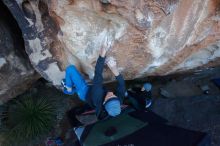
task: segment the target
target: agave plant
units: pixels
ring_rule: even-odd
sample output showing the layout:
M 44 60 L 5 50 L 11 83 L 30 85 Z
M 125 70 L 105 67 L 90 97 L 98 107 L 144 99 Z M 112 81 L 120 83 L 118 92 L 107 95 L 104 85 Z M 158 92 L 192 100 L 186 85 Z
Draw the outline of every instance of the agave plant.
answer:
M 54 102 L 52 102 L 46 98 L 36 98 L 28 96 L 26 96 L 20 100 L 16 100 L 13 104 L 10 105 L 5 115 L 4 122 L 6 129 L 4 133 L 5 144 L 10 143 L 10 144 L 15 143 L 25 145 L 23 144 L 27 145 L 32 142 L 49 132 L 53 126 L 55 119 L 55 107 L 53 103 Z

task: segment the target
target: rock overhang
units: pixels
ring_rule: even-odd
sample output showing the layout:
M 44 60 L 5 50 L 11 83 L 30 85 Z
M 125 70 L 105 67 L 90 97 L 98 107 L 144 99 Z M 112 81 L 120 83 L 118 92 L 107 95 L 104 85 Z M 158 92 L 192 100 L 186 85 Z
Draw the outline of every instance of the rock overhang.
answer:
M 71 64 L 75 65 L 88 81 L 91 80 L 94 74 L 94 67 L 104 37 L 107 36 L 113 40 L 113 47 L 109 51 L 108 56 L 112 56 L 117 60 L 120 70 L 126 79 L 133 79 L 139 77 L 144 77 L 150 75 L 164 75 L 194 69 L 198 67 L 205 66 L 211 61 L 216 63 L 212 63 L 212 66 L 218 65 L 218 60 L 220 56 L 219 51 L 220 29 L 219 2 L 210 0 L 155 0 L 146 1 L 142 0 L 121 1 L 113 0 L 103 3 L 97 0 L 63 0 L 45 1 L 41 0 L 35 1 L 29 0 L 3 0 L 18 22 L 22 30 L 25 43 L 26 51 L 34 68 L 46 79 L 50 81 L 58 87 L 65 73 L 65 67 Z M 114 80 L 110 71 L 106 69 L 104 75 L 105 81 Z

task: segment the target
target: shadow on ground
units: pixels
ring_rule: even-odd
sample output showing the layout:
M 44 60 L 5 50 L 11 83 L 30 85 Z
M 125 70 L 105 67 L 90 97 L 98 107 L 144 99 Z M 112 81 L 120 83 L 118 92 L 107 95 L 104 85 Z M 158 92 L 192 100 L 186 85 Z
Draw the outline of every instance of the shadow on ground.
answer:
M 220 78 L 220 68 L 212 68 L 214 69 L 209 69 L 193 74 L 189 74 L 184 76 L 184 74 L 176 77 L 163 78 L 161 83 L 158 79 L 154 80 L 154 87 L 153 91 L 154 99 L 154 103 L 151 108 L 154 112 L 167 119 L 170 123 L 170 124 L 185 128 L 187 129 L 196 130 L 209 133 L 212 139 L 212 146 L 220 146 L 220 91 L 218 87 L 211 81 L 215 78 Z M 166 96 L 160 94 L 162 89 L 168 93 L 164 95 Z M 205 90 L 208 90 L 208 94 L 205 92 L 203 87 L 205 87 Z
M 172 99 L 165 99 L 161 98 L 155 99 L 154 103 L 152 107 L 152 110 L 159 115 L 160 115 L 165 118 L 169 121 L 171 125 L 174 125 L 188 129 L 200 131 L 209 133 L 211 135 L 212 141 L 212 146 L 219 146 L 220 144 L 220 95 L 205 95 L 207 96 L 202 95 L 204 96 L 188 97 L 184 97 Z

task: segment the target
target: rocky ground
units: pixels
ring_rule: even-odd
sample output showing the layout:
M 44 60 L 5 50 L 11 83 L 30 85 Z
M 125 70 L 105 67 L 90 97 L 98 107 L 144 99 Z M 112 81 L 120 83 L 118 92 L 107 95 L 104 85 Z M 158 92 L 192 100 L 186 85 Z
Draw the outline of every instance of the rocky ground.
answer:
M 220 144 L 220 112 L 219 108 L 220 104 L 220 95 L 200 95 L 202 96 L 189 97 L 185 97 L 170 99 L 162 99 L 162 98 L 155 100 L 153 107 L 152 106 L 153 111 L 165 118 L 169 120 L 170 124 L 188 129 L 199 131 L 206 132 L 210 134 L 212 139 L 212 146 L 219 146 Z
M 216 69 L 211 69 L 200 72 L 193 74 L 184 76 L 184 75 L 177 76 L 176 78 L 170 77 L 164 78 L 155 81 L 154 96 L 154 103 L 152 107 L 153 111 L 165 118 L 170 122 L 170 124 L 174 125 L 188 129 L 201 131 L 206 132 L 210 134 L 212 138 L 212 146 L 219 146 L 220 144 L 220 92 L 219 88 L 213 84 L 211 80 L 215 78 L 220 77 L 220 68 L 214 68 Z M 204 90 L 208 90 L 208 94 L 205 94 L 203 90 L 201 89 L 207 88 Z M 160 95 L 161 90 L 165 96 Z
M 193 74 L 184 74 L 172 76 L 162 77 L 151 77 L 147 79 L 141 79 L 133 81 L 128 81 L 127 84 L 129 86 L 142 83 L 146 81 L 151 81 L 153 84 L 153 104 L 151 108 L 154 112 L 167 119 L 170 124 L 189 129 L 201 131 L 206 132 L 210 134 L 212 138 L 212 146 L 219 146 L 220 144 L 220 91 L 218 87 L 214 85 L 211 79 L 215 78 L 220 77 L 220 68 L 215 68 L 206 70 Z M 45 96 L 49 98 L 53 98 L 57 101 L 58 105 L 57 114 L 57 124 L 51 132 L 50 137 L 54 138 L 60 136 L 65 139 L 65 145 L 70 146 L 74 143 L 75 138 L 69 125 L 65 115 L 65 111 L 76 105 L 83 104 L 75 97 L 65 95 L 50 84 L 43 80 L 40 80 L 31 88 L 29 92 L 35 92 L 41 96 Z M 204 93 L 203 89 L 208 90 L 208 94 Z M 107 85 L 108 86 L 112 87 L 112 83 Z M 43 141 L 41 145 L 45 145 Z

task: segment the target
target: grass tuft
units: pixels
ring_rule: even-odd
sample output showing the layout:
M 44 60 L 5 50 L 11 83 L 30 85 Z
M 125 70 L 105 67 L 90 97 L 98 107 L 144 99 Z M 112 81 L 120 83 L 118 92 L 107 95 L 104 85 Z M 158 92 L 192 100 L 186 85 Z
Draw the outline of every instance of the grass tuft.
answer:
M 44 135 L 48 134 L 49 132 L 52 128 L 54 124 L 56 117 L 56 110 L 53 102 L 48 99 L 44 97 L 38 98 L 29 96 L 25 96 L 19 100 L 14 100 L 14 101 L 8 108 L 3 117 L 4 125 L 4 133 L 3 131 L 4 141 L 5 145 L 28 145 L 39 139 Z M 17 144 L 12 144 L 15 143 Z

